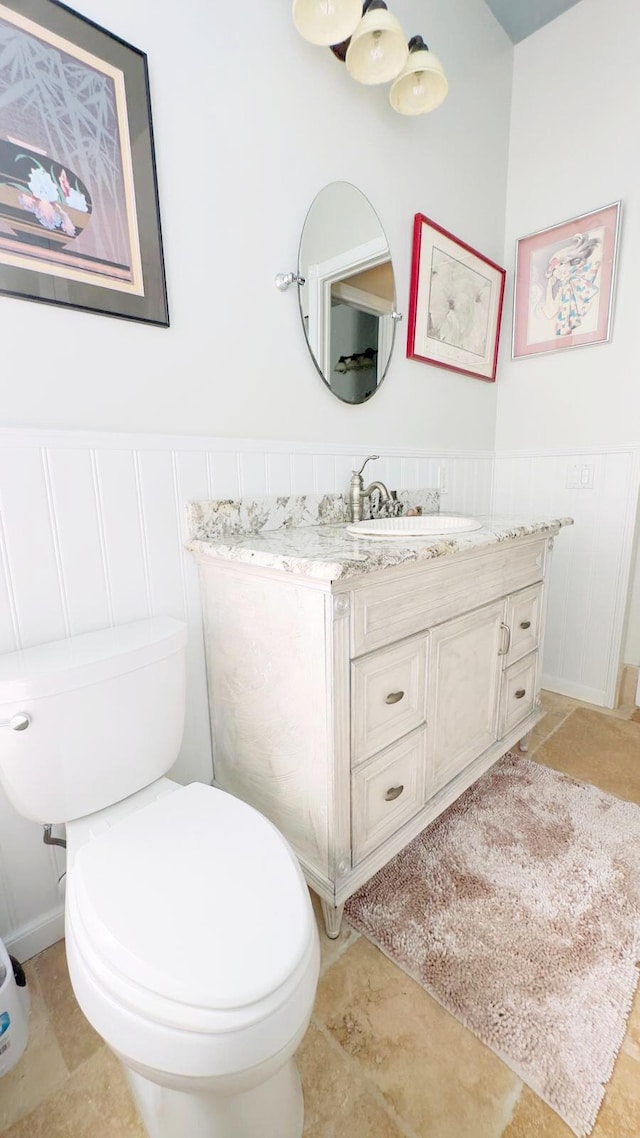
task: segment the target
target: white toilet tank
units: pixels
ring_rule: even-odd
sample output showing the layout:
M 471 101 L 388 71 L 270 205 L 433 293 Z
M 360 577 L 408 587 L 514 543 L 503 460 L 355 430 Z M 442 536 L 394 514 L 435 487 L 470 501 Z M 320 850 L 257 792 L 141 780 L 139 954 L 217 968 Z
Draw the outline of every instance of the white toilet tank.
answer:
M 164 775 L 177 758 L 184 728 L 186 626 L 171 618 L 152 618 L 82 635 L 0 656 L 0 723 L 9 725 L 0 727 L 0 783 L 18 813 L 40 823 L 62 823 L 95 812 L 125 798 Z M 30 717 L 25 729 L 13 729 L 9 721 L 20 715 Z

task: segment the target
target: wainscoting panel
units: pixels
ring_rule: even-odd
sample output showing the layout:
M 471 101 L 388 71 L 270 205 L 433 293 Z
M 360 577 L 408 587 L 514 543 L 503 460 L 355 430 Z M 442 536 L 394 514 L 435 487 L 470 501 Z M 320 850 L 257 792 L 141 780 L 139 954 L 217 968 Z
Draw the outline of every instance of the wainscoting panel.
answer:
M 178 780 L 211 780 L 212 766 L 198 579 L 195 563 L 184 551 L 186 502 L 210 497 L 347 491 L 351 471 L 372 451 L 381 457 L 366 468 L 366 480 L 378 478 L 393 488 L 440 487 L 442 512 L 496 513 L 573 515 L 577 523 L 555 541 L 543 679 L 548 688 L 599 704 L 612 704 L 620 652 L 638 491 L 639 453 L 632 448 L 575 454 L 471 454 L 403 452 L 376 447 L 358 449 L 260 440 L 172 437 L 81 432 L 0 430 L 0 653 L 159 613 L 186 620 L 189 629 L 187 716 L 182 749 L 173 773 Z M 0 934 L 23 960 L 62 936 L 62 904 L 57 881 L 64 868 L 64 855 L 43 846 L 39 827 L 18 817 L 0 793 Z M 585 466 L 590 467 L 593 489 L 567 489 L 567 481 Z
M 573 454 L 496 455 L 494 478 L 494 512 L 574 517 L 575 526 L 562 531 L 555 543 L 548 609 L 544 660 L 543 687 L 602 706 L 613 706 L 622 644 L 638 494 L 639 452 L 633 448 Z M 569 484 L 583 477 L 592 484 L 590 488 L 571 488 Z
M 184 551 L 186 502 L 210 497 L 347 491 L 352 470 L 370 451 L 276 441 L 127 435 L 87 432 L 0 430 L 0 653 L 154 615 L 170 615 L 186 621 L 189 629 L 187 711 L 183 746 L 172 775 L 180 781 L 212 779 L 212 764 L 198 576 L 194 561 Z M 0 935 L 20 958 L 26 958 L 62 936 L 62 902 L 57 882 L 64 868 L 64 855 L 42 845 L 40 828 L 17 816 L 0 791 Z M 379 478 L 395 489 L 443 485 L 442 509 L 446 511 L 487 513 L 491 504 L 493 459 L 491 454 L 390 453 L 386 448 L 370 447 L 381 458 L 366 468 L 367 479 Z

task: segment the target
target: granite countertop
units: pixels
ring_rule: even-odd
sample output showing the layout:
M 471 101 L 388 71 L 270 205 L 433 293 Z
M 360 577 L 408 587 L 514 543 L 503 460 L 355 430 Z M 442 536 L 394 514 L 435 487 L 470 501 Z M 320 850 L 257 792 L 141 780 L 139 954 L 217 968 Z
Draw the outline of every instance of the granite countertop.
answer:
M 347 532 L 348 516 L 343 495 L 326 495 L 321 497 L 306 497 L 192 503 L 189 508 L 189 527 L 192 536 L 186 547 L 199 557 L 217 559 L 278 570 L 327 582 L 337 581 L 406 564 L 489 547 L 535 534 L 552 535 L 562 527 L 573 524 L 573 519 L 565 517 L 536 519 L 520 517 L 477 516 L 481 529 L 451 537 L 392 538 L 386 539 L 357 537 Z M 436 509 L 423 507 L 423 513 L 437 513 L 437 491 L 402 491 L 402 513 L 408 505 L 433 504 L 435 493 Z

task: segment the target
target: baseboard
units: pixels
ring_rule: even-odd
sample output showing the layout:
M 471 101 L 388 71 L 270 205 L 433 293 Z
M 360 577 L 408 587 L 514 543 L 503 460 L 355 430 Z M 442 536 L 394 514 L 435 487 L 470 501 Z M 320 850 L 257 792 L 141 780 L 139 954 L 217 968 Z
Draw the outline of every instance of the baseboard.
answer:
M 542 688 L 571 698 L 603 707 L 614 707 L 608 702 L 607 693 L 604 689 L 593 689 L 584 685 L 572 682 L 560 677 L 543 674 L 542 679 Z
M 50 911 L 33 923 L 22 926 L 5 939 L 4 943 L 8 951 L 21 962 L 28 960 L 64 937 L 64 905 Z

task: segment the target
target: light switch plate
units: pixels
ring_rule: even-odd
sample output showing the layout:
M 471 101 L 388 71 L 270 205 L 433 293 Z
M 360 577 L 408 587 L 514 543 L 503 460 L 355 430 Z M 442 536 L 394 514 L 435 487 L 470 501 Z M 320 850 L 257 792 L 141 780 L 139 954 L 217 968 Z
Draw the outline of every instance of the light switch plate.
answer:
M 571 464 L 566 467 L 566 489 L 593 489 L 595 470 L 595 465 L 592 463 L 584 463 L 580 464 Z

